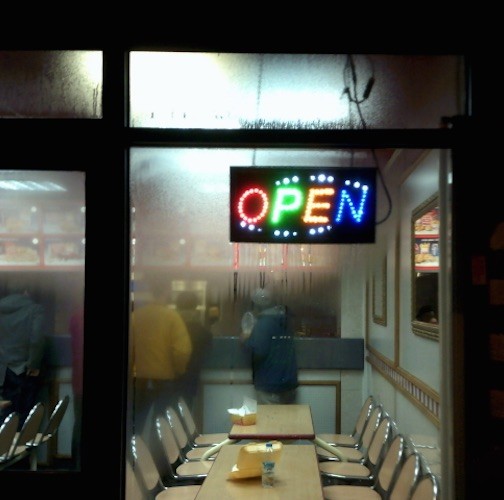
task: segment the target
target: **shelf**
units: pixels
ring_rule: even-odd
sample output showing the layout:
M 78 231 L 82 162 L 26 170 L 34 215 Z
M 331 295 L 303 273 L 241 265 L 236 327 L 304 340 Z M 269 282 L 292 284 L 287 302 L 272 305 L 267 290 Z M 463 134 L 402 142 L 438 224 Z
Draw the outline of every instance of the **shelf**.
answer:
M 10 202 L 0 204 L 0 270 L 33 270 L 62 268 L 66 269 L 83 267 L 85 260 L 85 207 L 80 203 L 64 203 L 37 205 Z

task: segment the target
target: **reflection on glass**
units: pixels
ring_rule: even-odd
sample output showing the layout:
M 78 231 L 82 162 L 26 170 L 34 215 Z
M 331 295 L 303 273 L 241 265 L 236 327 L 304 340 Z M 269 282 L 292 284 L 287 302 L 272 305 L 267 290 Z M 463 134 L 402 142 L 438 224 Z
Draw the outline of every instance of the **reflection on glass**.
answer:
M 0 118 L 102 118 L 102 52 L 98 51 L 0 51 Z
M 157 52 L 132 51 L 130 55 L 130 125 L 134 127 L 168 128 L 239 129 L 349 129 L 361 126 L 358 106 L 365 107 L 368 126 L 375 128 L 437 128 L 441 117 L 460 114 L 456 97 L 460 90 L 461 62 L 457 56 L 394 56 L 390 55 L 211 53 Z
M 0 302 L 23 283 L 27 283 L 30 295 L 43 308 L 44 314 L 43 326 L 45 337 L 41 367 L 42 380 L 37 395 L 37 400 L 43 403 L 49 417 L 58 402 L 68 396 L 70 400 L 58 428 L 57 440 L 52 438 L 39 454 L 39 461 L 58 467 L 64 462 L 63 467 L 78 470 L 80 466 L 82 379 L 83 371 L 85 227 L 86 219 L 85 204 L 85 175 L 81 172 L 43 171 L 20 171 L 0 170 Z M 0 372 L 9 350 L 0 337 Z M 6 399 L 5 384 L 0 393 L 0 399 Z
M 347 165 L 351 158 L 347 151 L 333 150 L 273 150 L 181 148 L 141 148 L 132 150 L 131 160 L 132 225 L 134 237 L 132 241 L 133 307 L 144 299 L 143 275 L 150 270 L 167 271 L 172 282 L 206 282 L 205 303 L 201 305 L 201 311 L 215 336 L 239 336 L 242 316 L 251 306 L 251 292 L 261 285 L 272 285 L 280 291 L 282 301 L 295 313 L 296 331 L 303 336 L 337 336 L 338 292 L 339 285 L 337 276 L 339 247 L 334 245 L 231 243 L 229 233 L 229 165 L 251 165 L 254 161 L 263 165 Z M 371 151 L 359 151 L 355 163 L 369 162 Z

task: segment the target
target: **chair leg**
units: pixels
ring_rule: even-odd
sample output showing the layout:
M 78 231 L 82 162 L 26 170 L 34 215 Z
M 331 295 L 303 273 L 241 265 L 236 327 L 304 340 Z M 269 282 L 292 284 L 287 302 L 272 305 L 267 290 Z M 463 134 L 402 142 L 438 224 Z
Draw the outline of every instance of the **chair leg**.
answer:
M 38 464 L 37 457 L 37 450 L 36 448 L 32 450 L 29 456 L 30 468 L 31 471 L 37 471 Z

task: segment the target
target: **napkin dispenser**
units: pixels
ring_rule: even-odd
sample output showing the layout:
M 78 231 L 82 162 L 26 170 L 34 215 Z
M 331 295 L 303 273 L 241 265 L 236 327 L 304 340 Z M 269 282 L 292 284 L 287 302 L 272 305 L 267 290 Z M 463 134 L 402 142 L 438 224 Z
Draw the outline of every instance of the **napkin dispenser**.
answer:
M 250 398 L 245 397 L 244 402 L 241 408 L 235 409 L 228 409 L 228 413 L 229 413 L 232 424 L 243 425 L 253 425 L 256 423 L 257 413 L 257 402 Z

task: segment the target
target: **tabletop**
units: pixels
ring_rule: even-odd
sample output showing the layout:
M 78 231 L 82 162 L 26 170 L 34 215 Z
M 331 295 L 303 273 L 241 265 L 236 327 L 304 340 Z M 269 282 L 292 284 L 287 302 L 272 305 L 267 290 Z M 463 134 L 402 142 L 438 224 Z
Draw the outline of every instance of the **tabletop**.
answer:
M 244 439 L 251 440 L 277 440 L 287 442 L 299 440 L 308 440 L 334 454 L 342 461 L 346 461 L 345 457 L 338 448 L 331 445 L 315 435 L 310 405 L 302 404 L 290 404 L 286 405 L 257 405 L 257 412 L 256 425 L 233 425 L 226 440 L 208 449 L 202 456 L 203 461 L 214 455 L 225 446 Z
M 287 498 L 291 500 L 323 500 L 323 494 L 321 480 L 315 448 L 314 444 L 291 444 L 283 446 L 281 456 L 275 467 L 275 485 L 271 488 L 263 488 L 260 476 L 246 479 L 229 479 L 229 474 L 236 463 L 239 451 L 243 445 L 235 444 L 230 444 L 221 448 L 195 500 L 222 500 L 231 499 L 235 500 L 246 499 L 272 499 Z
M 271 440 L 314 440 L 315 434 L 310 405 L 304 404 L 290 404 L 286 405 L 257 405 L 257 417 L 256 424 L 247 426 L 239 425 L 233 425 L 229 434 L 229 439 L 235 440 L 248 439 Z

